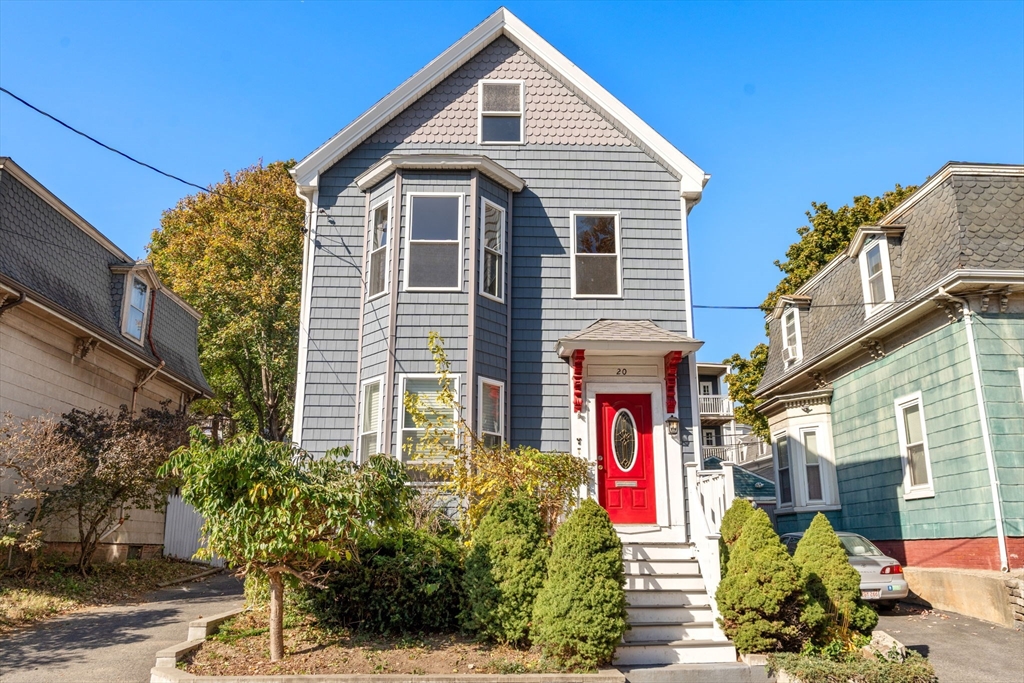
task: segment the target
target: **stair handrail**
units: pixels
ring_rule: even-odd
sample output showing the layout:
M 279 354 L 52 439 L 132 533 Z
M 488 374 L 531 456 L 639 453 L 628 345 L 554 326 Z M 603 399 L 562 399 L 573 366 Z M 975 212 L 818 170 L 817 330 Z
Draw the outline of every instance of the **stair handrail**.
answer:
M 720 616 L 714 595 L 721 580 L 719 541 L 722 516 L 731 504 L 735 494 L 733 474 L 733 463 L 723 462 L 721 470 L 699 470 L 696 462 L 690 462 L 685 465 L 692 540 L 699 567 L 708 593 L 713 614 L 716 618 Z

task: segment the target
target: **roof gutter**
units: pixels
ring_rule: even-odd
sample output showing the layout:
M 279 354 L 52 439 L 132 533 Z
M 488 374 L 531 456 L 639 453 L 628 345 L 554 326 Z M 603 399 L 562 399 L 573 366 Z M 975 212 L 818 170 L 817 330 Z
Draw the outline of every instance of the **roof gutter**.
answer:
M 0 318 L 7 311 L 22 304 L 26 299 L 26 295 L 24 291 L 19 291 L 17 297 L 14 301 L 6 302 L 7 296 L 5 295 L 0 296 Z
M 988 470 L 1000 556 L 1000 569 L 1004 572 L 1009 571 L 1007 548 L 999 491 L 999 485 L 988 421 L 986 404 L 984 398 L 973 325 L 973 313 L 967 299 L 950 294 L 945 288 L 940 286 L 938 291 L 939 295 L 960 305 L 962 309 L 977 403 L 983 444 Z

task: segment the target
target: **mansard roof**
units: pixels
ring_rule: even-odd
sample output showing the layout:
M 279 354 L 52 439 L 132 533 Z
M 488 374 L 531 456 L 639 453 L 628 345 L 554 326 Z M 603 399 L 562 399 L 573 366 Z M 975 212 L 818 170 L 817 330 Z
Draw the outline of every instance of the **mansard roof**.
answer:
M 497 11 L 295 166 L 291 172 L 300 187 L 310 187 L 316 184 L 318 174 L 331 166 L 376 132 L 498 38 L 505 36 L 556 76 L 591 107 L 614 123 L 639 147 L 680 178 L 680 195 L 692 200 L 698 200 L 709 177 L 695 164 L 622 103 L 504 7 Z

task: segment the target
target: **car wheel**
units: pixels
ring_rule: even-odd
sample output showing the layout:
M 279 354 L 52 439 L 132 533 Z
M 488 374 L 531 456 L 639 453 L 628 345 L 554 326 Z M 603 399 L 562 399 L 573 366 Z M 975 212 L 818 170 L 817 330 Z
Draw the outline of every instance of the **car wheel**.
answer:
M 898 601 L 891 600 L 883 600 L 875 603 L 878 611 L 892 611 L 895 607 Z

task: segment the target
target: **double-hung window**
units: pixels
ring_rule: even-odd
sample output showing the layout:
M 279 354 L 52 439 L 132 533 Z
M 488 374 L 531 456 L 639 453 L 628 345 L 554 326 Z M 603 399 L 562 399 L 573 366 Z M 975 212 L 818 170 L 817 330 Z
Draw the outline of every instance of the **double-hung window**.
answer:
M 124 319 L 123 331 L 127 336 L 140 343 L 143 341 L 143 334 L 145 322 L 147 315 L 147 305 L 149 294 L 149 285 L 141 278 L 132 276 L 130 280 L 130 290 L 127 302 L 127 309 Z
M 482 263 L 481 294 L 499 301 L 503 300 L 505 212 L 502 208 L 486 200 L 482 200 L 481 225 Z
M 479 398 L 480 432 L 481 441 L 485 447 L 494 448 L 502 444 L 504 429 L 504 384 L 499 381 L 484 378 L 480 378 Z
M 801 431 L 804 457 L 804 464 L 806 484 L 807 503 L 815 502 L 819 503 L 824 500 L 823 495 L 821 468 L 821 461 L 818 434 L 817 429 L 809 429 Z
M 802 357 L 802 342 L 800 328 L 799 311 L 796 307 L 787 309 L 782 318 L 783 336 L 783 353 L 785 364 L 787 367 L 800 361 Z
M 888 243 L 884 236 L 870 241 L 864 246 L 859 256 L 866 315 L 871 315 L 893 301 L 894 297 L 889 258 Z
M 403 418 L 401 434 L 401 451 L 407 460 L 418 457 L 433 458 L 442 458 L 446 455 L 440 449 L 454 444 L 454 409 L 441 404 L 440 396 L 442 388 L 437 376 L 411 376 L 403 378 Z M 458 376 L 450 376 L 448 387 L 457 402 Z M 415 413 L 409 410 L 409 400 L 416 404 Z
M 921 393 L 916 393 L 896 400 L 895 406 L 897 425 L 897 432 L 904 472 L 904 498 L 934 497 L 934 491 Z
M 408 290 L 426 290 L 459 291 L 462 287 L 462 195 L 444 195 L 410 194 L 410 222 L 405 269 L 405 285 Z
M 620 223 L 619 214 L 615 212 L 573 212 L 570 218 L 572 229 L 572 292 L 574 297 L 616 298 L 621 296 Z
M 483 144 L 517 144 L 523 142 L 524 134 L 523 112 L 524 108 L 524 89 L 522 81 L 508 81 L 482 80 L 479 84 L 479 141 Z
M 784 506 L 793 505 L 793 494 L 789 446 L 789 438 L 787 434 L 782 434 L 776 438 L 776 450 L 778 481 L 778 494 L 780 506 Z
M 358 457 L 364 462 L 369 457 L 380 452 L 381 402 L 381 379 L 376 379 L 364 382 L 362 392 L 362 413 L 360 423 L 360 436 Z
M 372 298 L 384 293 L 387 281 L 387 257 L 390 234 L 390 199 L 375 206 L 371 212 L 370 228 L 371 232 L 371 244 L 368 289 L 368 296 Z

